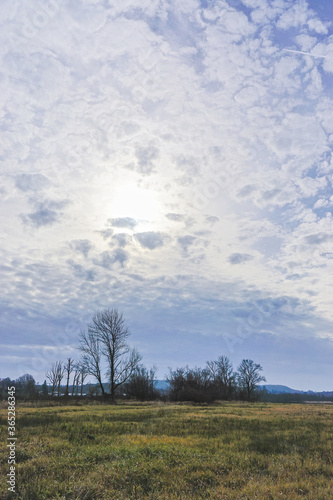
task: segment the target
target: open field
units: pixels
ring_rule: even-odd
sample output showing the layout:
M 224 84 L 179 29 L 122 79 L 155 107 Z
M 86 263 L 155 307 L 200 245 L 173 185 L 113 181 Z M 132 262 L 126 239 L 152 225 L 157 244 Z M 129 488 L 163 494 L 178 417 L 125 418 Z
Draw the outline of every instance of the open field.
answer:
M 24 500 L 69 499 L 199 499 L 203 498 L 222 499 L 286 499 L 307 498 L 316 500 L 333 498 L 333 405 L 297 405 L 230 403 L 203 406 L 161 404 L 135 404 L 38 407 L 19 404 L 17 424 L 18 498 Z M 6 442 L 7 434 L 6 410 L 1 408 L 1 499 L 7 498 L 5 480 L 8 471 Z

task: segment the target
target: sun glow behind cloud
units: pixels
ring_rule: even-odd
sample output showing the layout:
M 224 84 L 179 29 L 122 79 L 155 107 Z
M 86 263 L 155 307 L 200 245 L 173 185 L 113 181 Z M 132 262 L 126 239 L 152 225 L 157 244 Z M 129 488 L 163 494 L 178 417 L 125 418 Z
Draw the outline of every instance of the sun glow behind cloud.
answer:
M 157 194 L 153 191 L 139 187 L 134 184 L 129 184 L 125 185 L 121 185 L 116 188 L 114 196 L 107 211 L 112 217 L 128 217 L 142 221 L 154 223 L 158 221 L 162 214 L 162 206 Z

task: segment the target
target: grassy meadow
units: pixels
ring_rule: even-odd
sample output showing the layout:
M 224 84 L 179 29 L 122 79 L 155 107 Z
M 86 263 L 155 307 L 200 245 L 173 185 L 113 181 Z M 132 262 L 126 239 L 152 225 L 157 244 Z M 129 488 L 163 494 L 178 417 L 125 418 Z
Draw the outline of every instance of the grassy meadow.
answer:
M 96 499 L 255 499 L 286 499 L 307 498 L 316 500 L 333 498 L 333 405 L 316 404 L 300 405 L 229 403 L 210 405 L 181 405 L 158 403 L 139 404 L 51 406 L 36 407 L 21 403 L 18 407 L 17 430 L 17 498 L 24 500 L 71 499 L 89 500 Z M 7 435 L 6 408 L 1 411 L 1 499 L 7 498 L 5 479 L 8 472 L 6 441 Z

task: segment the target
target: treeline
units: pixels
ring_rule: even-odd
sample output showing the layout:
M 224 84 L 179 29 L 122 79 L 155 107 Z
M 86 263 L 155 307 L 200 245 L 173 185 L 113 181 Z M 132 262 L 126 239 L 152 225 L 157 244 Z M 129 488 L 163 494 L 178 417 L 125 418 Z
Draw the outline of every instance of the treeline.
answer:
M 15 381 L 18 396 L 23 398 L 50 397 L 96 396 L 101 395 L 104 399 L 129 398 L 141 400 L 151 400 L 160 398 L 178 401 L 210 402 L 216 400 L 246 399 L 253 400 L 258 398 L 257 385 L 266 378 L 261 375 L 262 367 L 252 360 L 244 359 L 235 372 L 229 359 L 225 356 L 220 356 L 217 360 L 208 362 L 204 368 L 189 368 L 188 366 L 169 371 L 167 376 L 168 390 L 158 390 L 156 386 L 156 368 L 146 368 L 141 362 L 142 357 L 137 350 L 130 347 L 128 341 L 130 334 L 122 314 L 116 309 L 105 309 L 94 314 L 86 330 L 81 331 L 78 340 L 78 349 L 81 357 L 76 361 L 70 357 L 65 361 L 55 361 L 45 373 L 46 379 L 41 387 L 37 386 L 31 375 L 26 375 Z M 85 385 L 85 381 L 88 376 L 96 381 L 94 385 Z
M 42 394 L 42 390 L 44 390 L 44 396 L 47 397 L 48 395 L 48 389 L 46 384 L 40 387 L 37 385 L 35 380 L 33 376 L 29 374 L 25 374 L 17 379 L 13 380 L 8 377 L 4 379 L 0 379 L 0 399 L 7 399 L 8 395 L 8 388 L 14 386 L 15 386 L 15 394 L 17 398 L 24 399 L 38 399 Z
M 117 392 L 116 397 L 120 399 L 133 399 L 141 401 L 151 401 L 155 400 L 174 401 L 211 402 L 221 400 L 245 400 L 278 403 L 333 402 L 333 396 L 320 393 L 309 394 L 305 393 L 270 393 L 263 387 L 254 388 L 250 397 L 245 386 L 237 383 L 238 372 L 234 372 L 229 381 L 222 378 L 216 371 L 209 373 L 211 364 L 231 366 L 229 359 L 222 356 L 217 361 L 207 363 L 206 369 L 196 368 L 192 369 L 185 367 L 170 371 L 167 377 L 167 387 L 162 388 L 158 387 L 158 382 L 155 378 L 155 369 L 147 370 L 144 366 L 139 367 L 127 383 Z M 98 384 L 87 383 L 82 386 L 72 385 L 62 385 L 52 394 L 52 387 L 46 384 L 46 379 L 42 385 L 37 384 L 33 376 L 28 373 L 15 380 L 8 378 L 0 380 L 0 399 L 7 399 L 7 391 L 8 387 L 16 386 L 16 397 L 21 400 L 56 400 L 60 397 L 87 399 L 95 398 L 100 399 L 108 398 L 106 391 L 103 398 Z M 243 366 L 252 360 L 243 360 L 241 364 Z M 105 388 L 109 391 L 109 383 L 104 383 Z
M 130 333 L 126 325 L 122 314 L 116 309 L 106 309 L 96 313 L 85 331 L 81 332 L 79 338 L 79 349 L 82 355 L 79 365 L 84 373 L 94 377 L 99 385 L 102 395 L 112 400 L 120 396 L 131 397 L 139 399 L 151 399 L 159 396 L 154 385 L 156 369 L 153 368 L 149 370 L 141 364 L 141 355 L 127 343 Z M 203 369 L 180 368 L 174 371 L 170 370 L 167 380 L 169 384 L 168 398 L 173 401 L 211 401 L 215 399 L 230 399 L 237 397 L 252 399 L 258 383 L 266 379 L 260 374 L 262 367 L 251 360 L 243 360 L 236 373 L 227 357 L 222 356 L 218 360 L 207 363 L 207 367 Z M 109 385 L 109 394 L 105 389 L 102 379 L 102 366 L 105 366 Z
M 309 394 L 305 393 L 269 393 L 267 390 L 263 389 L 259 392 L 260 401 L 264 402 L 281 403 L 293 403 L 316 402 L 333 402 L 333 396 L 331 396 L 319 393 Z
M 204 402 L 212 402 L 218 400 L 231 400 L 235 399 L 248 400 L 258 400 L 260 394 L 257 390 L 257 384 L 266 379 L 260 374 L 262 367 L 251 360 L 243 360 L 235 372 L 230 361 L 226 356 L 221 356 L 215 361 L 208 361 L 205 368 L 189 368 L 188 366 L 169 371 L 166 379 L 167 388 L 161 389 L 156 386 L 156 367 L 148 369 L 141 364 L 136 366 L 126 381 L 117 387 L 114 397 L 121 399 L 135 399 L 141 401 L 157 400 Z M 15 385 L 17 398 L 25 400 L 38 399 L 49 399 L 63 397 L 67 398 L 80 397 L 95 397 L 110 398 L 110 383 L 103 383 L 103 394 L 99 384 L 84 384 L 85 378 L 72 358 L 68 358 L 64 364 L 60 361 L 55 362 L 47 373 L 52 383 L 48 385 L 46 379 L 40 387 L 31 375 L 27 374 L 16 380 L 6 379 L 0 381 L 0 397 L 5 399 L 7 388 Z M 71 367 L 73 367 L 72 383 L 70 383 Z
M 262 367 L 251 360 L 243 360 L 235 373 L 228 357 L 222 356 L 215 361 L 208 362 L 206 368 L 179 368 L 174 371 L 170 370 L 167 379 L 169 386 L 167 394 L 157 390 L 154 383 L 155 379 L 156 368 L 147 369 L 141 362 L 141 355 L 128 345 L 129 332 L 122 314 L 116 309 L 106 309 L 96 313 L 86 330 L 80 332 L 79 339 L 80 360 L 76 364 L 69 358 L 66 365 L 56 363 L 46 375 L 52 383 L 52 394 L 56 390 L 65 374 L 67 378 L 66 395 L 68 395 L 69 378 L 71 367 L 75 368 L 76 380 L 81 382 L 81 387 L 86 376 L 90 375 L 95 379 L 103 397 L 113 400 L 117 397 L 124 397 L 142 400 L 153 399 L 163 396 L 173 401 L 211 401 L 219 399 L 229 399 L 240 398 L 249 400 L 254 399 L 258 383 L 266 379 L 261 375 Z M 108 390 L 103 380 L 103 371 L 108 379 Z
M 188 367 L 171 370 L 167 379 L 170 385 L 169 396 L 172 401 L 211 402 L 217 400 L 228 400 L 237 399 L 250 401 L 259 399 L 258 384 L 262 381 L 266 381 L 265 377 L 261 375 L 262 369 L 261 365 L 256 363 L 252 360 L 244 358 L 235 372 L 231 362 L 226 356 L 220 356 L 217 360 L 208 362 L 205 368 L 196 368 L 192 369 Z

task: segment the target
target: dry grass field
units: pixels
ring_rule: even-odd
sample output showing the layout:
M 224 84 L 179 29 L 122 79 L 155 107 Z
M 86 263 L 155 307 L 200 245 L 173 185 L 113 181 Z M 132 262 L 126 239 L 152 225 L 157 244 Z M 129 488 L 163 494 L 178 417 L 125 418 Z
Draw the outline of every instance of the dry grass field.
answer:
M 34 406 L 26 404 L 18 405 L 17 432 L 17 498 L 25 500 L 68 499 L 92 500 L 97 499 L 225 499 L 289 499 L 307 498 L 315 500 L 333 499 L 333 405 L 297 405 L 230 403 L 210 405 L 193 405 L 121 403 L 116 405 Z M 13 498 L 6 493 L 6 475 L 8 471 L 6 442 L 7 434 L 6 409 L 0 409 L 1 420 L 1 499 Z

